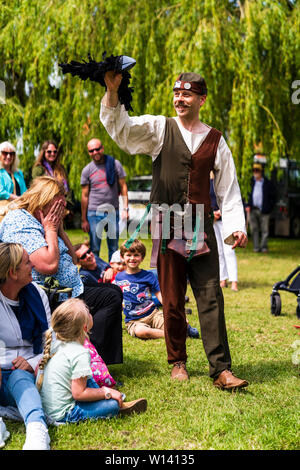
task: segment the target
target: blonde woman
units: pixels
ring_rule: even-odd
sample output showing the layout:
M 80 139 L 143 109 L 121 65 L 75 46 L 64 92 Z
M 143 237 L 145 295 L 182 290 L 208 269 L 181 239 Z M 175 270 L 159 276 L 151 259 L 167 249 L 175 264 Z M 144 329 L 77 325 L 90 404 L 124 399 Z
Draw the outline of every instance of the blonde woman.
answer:
M 45 335 L 45 342 L 44 355 L 39 367 L 39 371 L 37 379 L 37 385 L 40 390 L 43 406 L 47 414 L 57 422 L 77 422 L 81 420 L 107 418 L 122 414 L 129 414 L 133 412 L 141 412 L 146 410 L 147 404 L 146 399 L 140 399 L 125 403 L 120 392 L 112 388 L 104 387 L 99 387 L 93 378 L 90 364 L 91 360 L 89 352 L 83 345 L 88 332 L 92 328 L 93 320 L 85 303 L 79 299 L 69 299 L 61 304 L 53 313 L 51 320 L 51 327 Z M 57 339 L 52 348 L 52 332 L 54 332 Z
M 83 285 L 77 266 L 77 257 L 73 247 L 63 227 L 63 219 L 66 205 L 64 185 L 50 176 L 42 176 L 34 180 L 28 190 L 16 201 L 14 209 L 9 211 L 0 225 L 0 240 L 7 242 L 16 242 L 21 244 L 28 252 L 33 267 L 33 279 L 40 284 L 44 284 L 46 276 L 54 276 L 58 281 L 60 286 L 72 288 L 72 297 L 82 297 L 93 315 L 94 319 L 94 326 L 91 333 L 91 341 L 106 364 L 122 363 L 123 359 L 122 340 L 122 293 L 120 287 L 109 284 L 98 286 Z M 66 295 L 60 294 L 60 301 L 66 300 Z
M 42 357 L 43 345 L 43 333 L 49 328 L 51 314 L 47 297 L 43 290 L 36 284 L 32 282 L 32 264 L 27 253 L 21 245 L 13 243 L 0 243 L 0 343 L 5 345 L 4 354 L 1 355 L 2 381 L 0 388 L 0 405 L 17 407 L 24 421 L 26 428 L 26 439 L 23 450 L 48 450 L 50 441 L 45 417 L 39 393 L 36 388 L 34 371 Z

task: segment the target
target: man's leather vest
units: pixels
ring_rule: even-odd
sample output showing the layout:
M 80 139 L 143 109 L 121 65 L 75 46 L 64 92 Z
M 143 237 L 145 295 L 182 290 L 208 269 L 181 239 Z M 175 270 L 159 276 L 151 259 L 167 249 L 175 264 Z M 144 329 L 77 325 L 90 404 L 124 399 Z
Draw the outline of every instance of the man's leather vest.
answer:
M 172 118 L 166 118 L 166 124 L 165 135 L 162 150 L 153 163 L 152 170 L 153 179 L 150 200 L 151 204 L 166 204 L 171 205 L 176 203 L 181 205 L 182 207 L 189 202 L 192 204 L 204 204 L 204 212 L 207 216 L 211 210 L 210 195 L 210 171 L 213 170 L 215 158 L 219 142 L 222 134 L 218 130 L 211 128 L 206 137 L 196 152 L 192 155 L 185 143 L 176 121 Z

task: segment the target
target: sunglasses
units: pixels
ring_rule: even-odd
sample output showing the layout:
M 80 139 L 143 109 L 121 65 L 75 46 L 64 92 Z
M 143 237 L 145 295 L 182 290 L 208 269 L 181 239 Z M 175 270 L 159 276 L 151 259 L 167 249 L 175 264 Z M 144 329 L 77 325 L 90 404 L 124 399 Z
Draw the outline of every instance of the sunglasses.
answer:
M 46 153 L 49 154 L 57 154 L 57 150 L 46 150 Z
M 4 157 L 8 156 L 6 155 L 15 156 L 15 152 L 13 151 L 7 151 L 9 152 L 5 151 L 0 152 L 2 153 Z
M 103 145 L 100 146 L 100 147 L 92 149 L 89 149 L 88 151 L 90 154 L 95 152 L 99 152 L 103 147 Z
M 88 254 L 89 254 L 93 251 L 91 249 L 87 249 L 89 250 L 81 256 L 80 255 L 79 260 L 84 260 Z

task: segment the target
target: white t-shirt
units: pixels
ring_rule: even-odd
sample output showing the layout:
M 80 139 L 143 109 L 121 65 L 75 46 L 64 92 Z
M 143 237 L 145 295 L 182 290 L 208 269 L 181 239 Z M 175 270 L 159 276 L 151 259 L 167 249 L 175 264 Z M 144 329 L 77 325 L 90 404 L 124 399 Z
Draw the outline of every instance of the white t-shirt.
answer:
M 126 177 L 126 174 L 121 164 L 118 160 L 115 160 L 116 177 L 113 185 L 110 186 L 107 181 L 106 170 L 105 164 L 97 164 L 92 160 L 82 171 L 80 185 L 89 185 L 89 190 L 88 211 L 97 211 L 100 204 L 111 204 L 115 209 L 119 209 L 119 192 L 118 179 Z
M 23 357 L 31 366 L 34 371 L 42 356 L 42 354 L 35 355 L 33 352 L 33 345 L 29 340 L 23 340 L 20 325 L 14 312 L 12 307 L 19 307 L 19 301 L 16 301 L 6 298 L 0 290 L 0 367 L 4 369 L 12 369 L 12 360 L 16 359 L 19 356 Z M 33 282 L 34 285 L 38 290 L 45 309 L 48 325 L 50 325 L 51 315 L 51 311 L 49 305 L 48 298 L 45 292 L 37 284 Z
M 63 342 L 56 340 L 51 349 L 51 354 L 55 353 L 46 365 L 44 371 L 44 375 L 43 384 L 40 393 L 44 410 L 48 416 L 57 421 L 61 421 L 65 416 L 75 405 L 75 401 L 72 395 L 71 386 L 72 380 L 84 377 L 92 377 L 92 371 L 90 366 L 91 360 L 90 353 L 84 346 L 77 342 Z

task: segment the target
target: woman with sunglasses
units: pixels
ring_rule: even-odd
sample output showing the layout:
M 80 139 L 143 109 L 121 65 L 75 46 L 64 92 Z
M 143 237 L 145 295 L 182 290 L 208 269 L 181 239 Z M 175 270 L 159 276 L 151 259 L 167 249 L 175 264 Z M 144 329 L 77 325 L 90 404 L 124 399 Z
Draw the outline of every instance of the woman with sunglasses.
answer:
M 32 178 L 34 179 L 37 177 L 47 175 L 45 176 L 50 176 L 62 182 L 64 185 L 67 194 L 69 190 L 66 172 L 63 166 L 60 162 L 60 155 L 59 150 L 55 142 L 51 140 L 47 140 L 42 144 L 41 150 L 33 167 L 32 172 Z
M 18 168 L 19 160 L 16 154 L 16 149 L 10 142 L 6 141 L 0 144 L 0 201 L 4 201 L 8 203 L 8 201 L 12 201 L 22 195 L 27 189 L 22 171 Z M 1 206 L 8 205 L 2 203 Z

